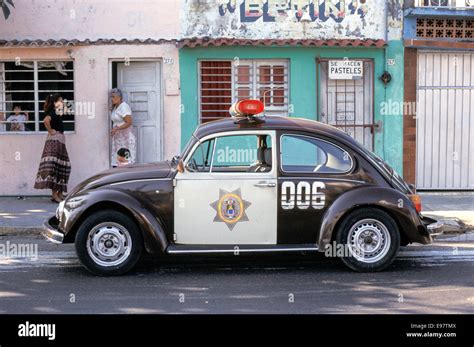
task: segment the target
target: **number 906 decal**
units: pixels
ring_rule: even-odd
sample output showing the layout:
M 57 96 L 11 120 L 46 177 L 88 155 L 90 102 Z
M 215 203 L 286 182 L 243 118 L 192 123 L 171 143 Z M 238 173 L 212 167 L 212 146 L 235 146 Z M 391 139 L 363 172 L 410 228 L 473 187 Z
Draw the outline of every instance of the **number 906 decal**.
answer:
M 293 181 L 286 181 L 282 183 L 281 192 L 281 205 L 283 209 L 288 210 L 296 208 L 301 209 L 308 209 L 310 206 L 315 209 L 322 209 L 325 205 L 325 194 L 319 190 L 325 189 L 325 184 L 322 182 L 314 182 L 311 184 L 305 181 L 298 182 L 296 186 Z

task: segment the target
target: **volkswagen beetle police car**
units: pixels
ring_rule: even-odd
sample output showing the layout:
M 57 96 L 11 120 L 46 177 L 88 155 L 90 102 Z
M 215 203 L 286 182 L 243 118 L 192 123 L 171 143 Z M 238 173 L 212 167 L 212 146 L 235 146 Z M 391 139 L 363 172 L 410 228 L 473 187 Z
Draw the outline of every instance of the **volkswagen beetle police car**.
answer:
M 242 100 L 230 109 L 231 117 L 198 126 L 181 155 L 170 161 L 116 168 L 98 174 L 79 184 L 58 207 L 56 215 L 45 222 L 42 234 L 55 243 L 74 243 L 80 261 L 90 271 L 99 275 L 116 275 L 125 273 L 132 269 L 144 254 L 156 255 L 221 253 L 304 252 L 326 252 L 331 246 L 342 246 L 348 250 L 341 259 L 350 268 L 357 271 L 379 271 L 389 266 L 396 256 L 400 246 L 415 242 L 427 245 L 432 241 L 428 225 L 436 221 L 420 215 L 421 203 L 414 190 L 385 162 L 342 131 L 321 122 L 289 117 L 262 116 L 263 106 L 259 100 Z

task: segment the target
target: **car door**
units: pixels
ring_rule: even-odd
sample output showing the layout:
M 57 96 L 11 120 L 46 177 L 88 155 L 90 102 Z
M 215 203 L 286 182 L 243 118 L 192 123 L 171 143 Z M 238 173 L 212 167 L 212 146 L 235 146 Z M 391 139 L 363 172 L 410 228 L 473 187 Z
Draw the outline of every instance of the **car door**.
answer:
M 314 244 L 318 237 L 322 219 L 326 211 L 340 195 L 358 185 L 363 184 L 353 173 L 354 169 L 354 160 L 349 152 L 331 140 L 320 137 L 291 133 L 282 133 L 279 142 L 279 192 L 278 221 L 278 244 Z
M 177 174 L 176 179 L 174 206 L 175 215 L 174 220 L 175 244 L 200 245 L 269 245 L 276 244 L 277 238 L 277 181 L 276 154 L 273 150 L 276 146 L 276 135 L 274 131 L 241 131 L 216 134 L 202 139 L 197 143 L 184 160 L 184 172 Z

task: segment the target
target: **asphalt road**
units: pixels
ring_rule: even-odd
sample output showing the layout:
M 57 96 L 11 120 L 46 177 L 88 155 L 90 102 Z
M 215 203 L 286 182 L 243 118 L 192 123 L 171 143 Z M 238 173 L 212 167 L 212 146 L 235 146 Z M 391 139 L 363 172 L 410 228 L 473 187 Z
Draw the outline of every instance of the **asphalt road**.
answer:
M 119 277 L 105 278 L 92 276 L 79 264 L 72 245 L 53 245 L 36 236 L 24 237 L 0 236 L 0 243 L 25 243 L 38 244 L 38 259 L 0 257 L 0 313 L 359 313 L 474 313 L 474 249 L 472 243 L 441 243 L 434 246 L 419 246 L 406 248 L 387 271 L 374 274 L 362 274 L 349 271 L 336 259 L 327 259 L 320 255 L 246 256 L 208 257 L 190 258 L 180 257 L 156 259 L 144 259 L 134 273 Z

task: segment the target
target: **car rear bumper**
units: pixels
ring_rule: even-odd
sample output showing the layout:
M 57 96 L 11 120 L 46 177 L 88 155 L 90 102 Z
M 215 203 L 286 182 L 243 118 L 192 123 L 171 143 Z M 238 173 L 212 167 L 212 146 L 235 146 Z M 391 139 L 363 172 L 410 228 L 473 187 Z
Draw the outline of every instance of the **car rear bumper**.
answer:
M 63 243 L 64 239 L 64 235 L 58 228 L 59 222 L 57 218 L 55 217 L 51 217 L 43 223 L 42 235 L 50 241 L 54 243 L 60 244 Z
M 439 221 L 429 217 L 425 216 L 423 216 L 422 221 L 431 238 L 435 238 L 438 236 L 442 235 L 450 226 L 444 222 L 443 221 Z

